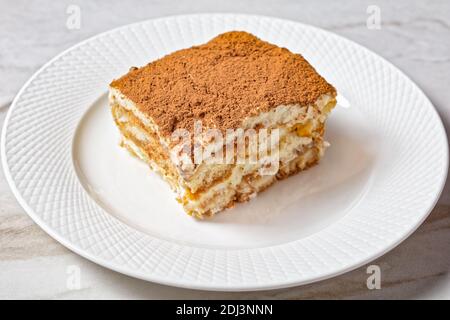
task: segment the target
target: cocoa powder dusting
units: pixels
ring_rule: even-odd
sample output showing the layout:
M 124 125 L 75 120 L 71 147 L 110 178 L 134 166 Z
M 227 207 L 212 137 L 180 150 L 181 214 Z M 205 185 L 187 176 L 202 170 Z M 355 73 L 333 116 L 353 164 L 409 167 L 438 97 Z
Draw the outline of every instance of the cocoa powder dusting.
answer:
M 238 128 L 246 117 L 257 115 L 281 104 L 295 104 L 306 105 L 312 103 L 321 95 L 327 93 L 336 94 L 334 87 L 325 81 L 302 56 L 261 40 L 246 32 L 233 31 L 219 35 L 205 44 L 174 52 L 141 68 L 132 68 L 127 74 L 111 83 L 111 87 L 116 88 L 137 105 L 141 111 L 151 117 L 159 127 L 162 134 L 169 135 L 175 130 L 180 128 L 192 130 L 195 120 L 202 120 L 203 127 L 216 128 L 224 131 L 228 128 Z

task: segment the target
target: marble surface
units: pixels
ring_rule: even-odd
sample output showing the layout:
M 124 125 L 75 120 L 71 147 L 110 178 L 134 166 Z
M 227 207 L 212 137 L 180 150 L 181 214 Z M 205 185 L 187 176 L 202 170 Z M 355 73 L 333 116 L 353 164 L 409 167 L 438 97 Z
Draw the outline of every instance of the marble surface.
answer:
M 238 0 L 216 1 L 121 1 L 78 1 L 72 0 L 52 1 L 0 0 L 0 125 L 3 121 L 12 99 L 24 82 L 41 66 L 59 52 L 88 37 L 121 25 L 154 17 L 185 13 L 210 12 L 236 12 L 268 15 L 291 19 L 318 26 L 349 38 L 375 51 L 406 72 L 425 92 L 437 108 L 449 133 L 450 122 L 450 2 L 446 1 L 307 1 L 246 1 Z M 368 275 L 366 266 L 336 278 L 305 286 L 273 291 L 237 293 L 206 292 L 169 287 L 137 280 L 103 268 L 76 255 L 51 238 L 32 222 L 14 198 L 1 171 L 0 176 L 0 298 L 37 298 L 76 299 L 91 298 L 108 299 L 171 299 L 213 298 L 222 299 L 269 298 L 308 299 L 331 298 L 335 299 L 390 298 L 427 298 L 450 299 L 450 184 L 448 180 L 440 200 L 426 222 L 410 237 L 391 252 L 371 263 L 381 268 L 381 290 L 369 290 L 366 285 Z M 80 9 L 81 24 L 79 29 L 67 29 L 68 7 L 75 4 Z M 366 22 L 370 15 L 367 11 L 369 5 L 375 5 L 380 9 L 381 29 L 368 29 Z M 74 273 L 80 281 L 73 284 Z

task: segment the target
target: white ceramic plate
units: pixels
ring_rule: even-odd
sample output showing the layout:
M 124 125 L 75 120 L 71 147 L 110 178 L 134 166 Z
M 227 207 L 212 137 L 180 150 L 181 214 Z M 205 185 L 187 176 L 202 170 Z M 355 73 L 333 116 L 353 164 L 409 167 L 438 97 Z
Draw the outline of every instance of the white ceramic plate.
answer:
M 49 62 L 29 80 L 17 96 L 7 116 L 2 134 L 2 159 L 7 179 L 15 195 L 30 216 L 49 234 L 75 252 L 106 267 L 136 277 L 169 285 L 216 290 L 253 290 L 292 286 L 324 279 L 356 268 L 392 249 L 416 229 L 432 209 L 442 189 L 447 174 L 448 156 L 446 136 L 440 119 L 429 101 L 416 85 L 397 69 L 377 55 L 354 43 L 326 31 L 294 22 L 265 17 L 225 14 L 204 14 L 163 18 L 130 25 L 96 36 L 64 52 Z M 109 82 L 127 71 L 129 67 L 142 65 L 175 50 L 202 43 L 223 31 L 246 30 L 266 40 L 302 54 L 339 90 L 341 101 L 330 117 L 327 138 L 331 145 L 321 164 L 305 172 L 278 183 L 249 203 L 242 204 L 209 220 L 196 221 L 183 212 L 165 182 L 118 146 L 118 134 L 109 112 L 106 95 Z

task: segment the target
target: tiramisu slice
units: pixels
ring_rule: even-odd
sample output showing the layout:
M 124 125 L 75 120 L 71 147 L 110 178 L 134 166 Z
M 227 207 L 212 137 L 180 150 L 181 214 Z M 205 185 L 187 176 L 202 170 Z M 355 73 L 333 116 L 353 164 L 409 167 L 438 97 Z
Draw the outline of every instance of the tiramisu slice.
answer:
M 121 144 L 133 154 L 148 163 L 152 169 L 160 173 L 176 192 L 179 200 L 187 213 L 199 218 L 214 214 L 239 202 L 246 201 L 276 181 L 305 169 L 317 163 L 322 156 L 326 145 L 323 138 L 327 115 L 335 105 L 336 90 L 300 55 L 261 40 L 249 33 L 233 31 L 222 34 L 202 45 L 175 52 L 140 68 L 133 68 L 125 75 L 111 83 L 109 99 L 113 116 L 122 136 Z

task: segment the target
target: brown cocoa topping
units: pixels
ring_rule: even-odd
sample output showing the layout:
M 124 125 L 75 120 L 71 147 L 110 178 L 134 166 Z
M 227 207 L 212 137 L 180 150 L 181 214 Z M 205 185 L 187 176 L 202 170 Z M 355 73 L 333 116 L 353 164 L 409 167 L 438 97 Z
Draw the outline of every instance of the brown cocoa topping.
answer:
M 282 104 L 294 104 L 307 105 L 315 102 L 320 95 L 328 93 L 335 94 L 335 89 L 300 55 L 261 40 L 246 32 L 233 31 L 219 35 L 205 44 L 177 51 L 140 68 L 131 68 L 127 74 L 111 83 L 111 86 L 119 90 L 158 125 L 162 134 L 169 135 L 175 130 L 182 128 L 192 131 L 195 120 L 202 120 L 203 128 L 217 128 L 222 130 L 238 128 L 246 117 L 253 116 Z

